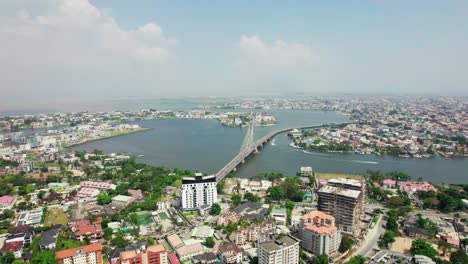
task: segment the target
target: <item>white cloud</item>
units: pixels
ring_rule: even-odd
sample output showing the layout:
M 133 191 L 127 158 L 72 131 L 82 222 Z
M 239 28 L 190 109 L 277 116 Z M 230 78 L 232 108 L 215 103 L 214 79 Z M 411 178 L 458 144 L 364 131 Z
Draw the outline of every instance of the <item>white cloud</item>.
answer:
M 95 7 L 87 0 L 57 0 L 53 1 L 41 1 L 47 6 L 45 14 L 40 14 L 33 16 L 28 8 L 18 10 L 15 17 L 0 17 L 0 42 L 11 45 L 12 50 L 6 50 L 0 51 L 0 57 L 5 57 L 14 61 L 18 60 L 31 64 L 31 60 L 43 60 L 39 63 L 51 64 L 52 67 L 64 65 L 52 65 L 58 60 L 66 62 L 74 60 L 83 62 L 82 58 L 92 54 L 95 61 L 102 61 L 129 60 L 162 63 L 166 62 L 171 54 L 171 49 L 176 42 L 165 37 L 160 26 L 152 22 L 132 30 L 126 30 L 120 27 L 113 17 Z M 25 54 L 31 55 L 26 58 Z
M 277 40 L 270 44 L 266 43 L 257 35 L 250 36 L 242 35 L 240 41 L 240 47 L 243 53 L 248 59 L 260 64 L 275 66 L 283 66 L 296 65 L 300 63 L 310 61 L 312 57 L 312 49 L 307 45 L 299 43 L 288 43 L 283 40 Z

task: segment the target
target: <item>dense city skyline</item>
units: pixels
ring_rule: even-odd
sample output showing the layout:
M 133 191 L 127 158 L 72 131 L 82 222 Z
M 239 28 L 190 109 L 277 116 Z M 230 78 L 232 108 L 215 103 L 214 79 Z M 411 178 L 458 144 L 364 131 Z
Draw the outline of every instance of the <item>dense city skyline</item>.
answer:
M 464 28 L 468 21 L 466 14 L 468 4 L 463 1 L 351 1 L 344 3 L 307 1 L 273 3 L 264 1 L 227 3 L 200 2 L 190 3 L 155 1 L 139 1 L 135 3 L 126 1 L 44 0 L 40 1 L 1 1 L 0 6 L 0 38 L 3 48 L 0 52 L 0 68 L 3 72 L 0 82 L 2 94 L 0 101 L 3 105 L 14 105 L 18 103 L 38 104 L 38 98 L 45 102 L 90 100 L 128 98 L 154 98 L 184 96 L 259 96 L 295 93 L 322 94 L 395 94 L 466 95 L 468 52 L 464 48 L 468 43 L 468 36 Z

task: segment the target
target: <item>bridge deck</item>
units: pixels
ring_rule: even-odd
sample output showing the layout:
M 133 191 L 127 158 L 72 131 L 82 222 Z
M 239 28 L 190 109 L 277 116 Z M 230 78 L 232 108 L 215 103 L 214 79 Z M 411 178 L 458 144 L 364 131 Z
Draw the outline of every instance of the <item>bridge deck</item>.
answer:
M 290 131 L 294 129 L 309 129 L 325 127 L 335 127 L 343 125 L 353 124 L 353 122 L 349 122 L 351 123 L 346 123 L 326 125 L 320 125 L 295 128 L 288 128 L 275 131 L 269 133 L 260 139 L 256 141 L 250 146 L 249 146 L 244 149 L 238 154 L 228 163 L 219 171 L 215 174 L 216 176 L 217 182 L 221 182 L 223 180 L 239 165 L 249 156 L 257 150 L 261 146 L 265 143 L 272 139 L 276 135 Z

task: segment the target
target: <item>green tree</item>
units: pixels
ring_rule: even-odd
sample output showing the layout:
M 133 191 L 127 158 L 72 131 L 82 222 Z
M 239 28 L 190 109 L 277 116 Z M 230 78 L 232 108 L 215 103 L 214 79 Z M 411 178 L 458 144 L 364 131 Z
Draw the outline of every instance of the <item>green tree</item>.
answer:
M 260 199 L 259 196 L 256 195 L 252 193 L 248 192 L 247 191 L 244 195 L 244 199 L 251 202 L 259 202 Z
M 367 259 L 363 256 L 359 255 L 355 256 L 354 256 L 347 262 L 344 264 L 362 264 L 366 263 Z
M 354 241 L 350 238 L 346 236 L 343 236 L 341 240 L 341 242 L 339 248 L 339 252 L 342 253 L 343 253 L 351 249 L 354 243 Z
M 15 258 L 14 254 L 11 252 L 8 252 L 4 253 L 4 254 L 0 256 L 0 263 L 11 264 L 14 262 Z
M 315 255 L 312 259 L 312 262 L 315 264 L 328 264 L 329 262 L 328 255 L 324 254 L 316 256 Z
M 254 257 L 250 260 L 249 264 L 258 264 L 259 262 L 258 257 Z
M 385 247 L 389 246 L 387 245 L 396 241 L 395 238 L 395 233 L 393 231 L 389 230 L 387 230 L 384 234 L 382 238 L 382 241 Z
M 33 257 L 31 263 L 32 264 L 56 264 L 57 262 L 55 258 L 55 254 L 54 252 L 49 250 L 39 252 L 37 255 L 33 255 Z
M 154 245 L 155 243 L 154 238 L 152 237 L 148 237 L 146 240 L 149 245 Z
M 284 190 L 280 187 L 276 186 L 277 187 L 269 187 L 267 190 L 268 196 L 272 199 L 278 201 L 284 199 L 285 195 L 285 194 Z
M 105 235 L 106 240 L 110 240 L 112 237 L 113 233 L 113 229 L 108 227 L 107 227 L 103 229 L 104 237 Z
M 457 251 L 452 253 L 450 259 L 450 261 L 454 264 L 464 264 L 468 263 L 468 257 L 467 253 L 463 250 L 459 250 Z
M 206 247 L 211 248 L 213 248 L 215 244 L 215 242 L 213 238 L 212 237 L 208 237 L 207 239 L 206 237 L 205 243 Z
M 238 206 L 239 204 L 240 206 L 241 200 L 241 196 L 237 194 L 233 194 L 235 195 L 232 195 L 231 199 L 234 207 Z
M 445 256 L 448 249 L 450 249 L 450 244 L 446 241 L 442 239 L 439 239 L 437 243 L 438 250 L 443 252 L 443 256 Z
M 102 205 L 111 203 L 111 196 L 104 194 L 99 194 L 97 198 L 97 202 Z
M 130 213 L 130 218 L 132 223 L 136 225 L 137 223 L 138 225 L 138 215 L 136 213 L 132 213 L 131 215 Z
M 218 203 L 214 203 L 213 205 L 212 203 L 212 206 L 210 210 L 210 214 L 215 215 L 219 215 L 221 212 L 221 207 Z
M 426 256 L 432 259 L 433 259 L 437 256 L 437 252 L 433 247 L 433 246 L 424 240 L 422 239 L 417 239 L 412 242 L 411 251 L 413 254 L 422 255 Z
M 124 247 L 128 246 L 128 241 L 124 239 L 121 235 L 118 235 L 110 241 L 111 245 L 118 248 L 124 248 Z

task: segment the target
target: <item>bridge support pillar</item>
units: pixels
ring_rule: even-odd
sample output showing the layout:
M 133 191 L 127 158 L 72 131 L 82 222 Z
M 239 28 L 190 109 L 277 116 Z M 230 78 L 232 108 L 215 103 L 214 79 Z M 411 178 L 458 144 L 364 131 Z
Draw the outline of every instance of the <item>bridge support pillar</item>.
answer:
M 244 158 L 241 162 L 241 163 L 245 163 L 245 159 Z
M 255 148 L 254 151 L 255 154 L 259 153 L 259 152 L 258 148 Z

